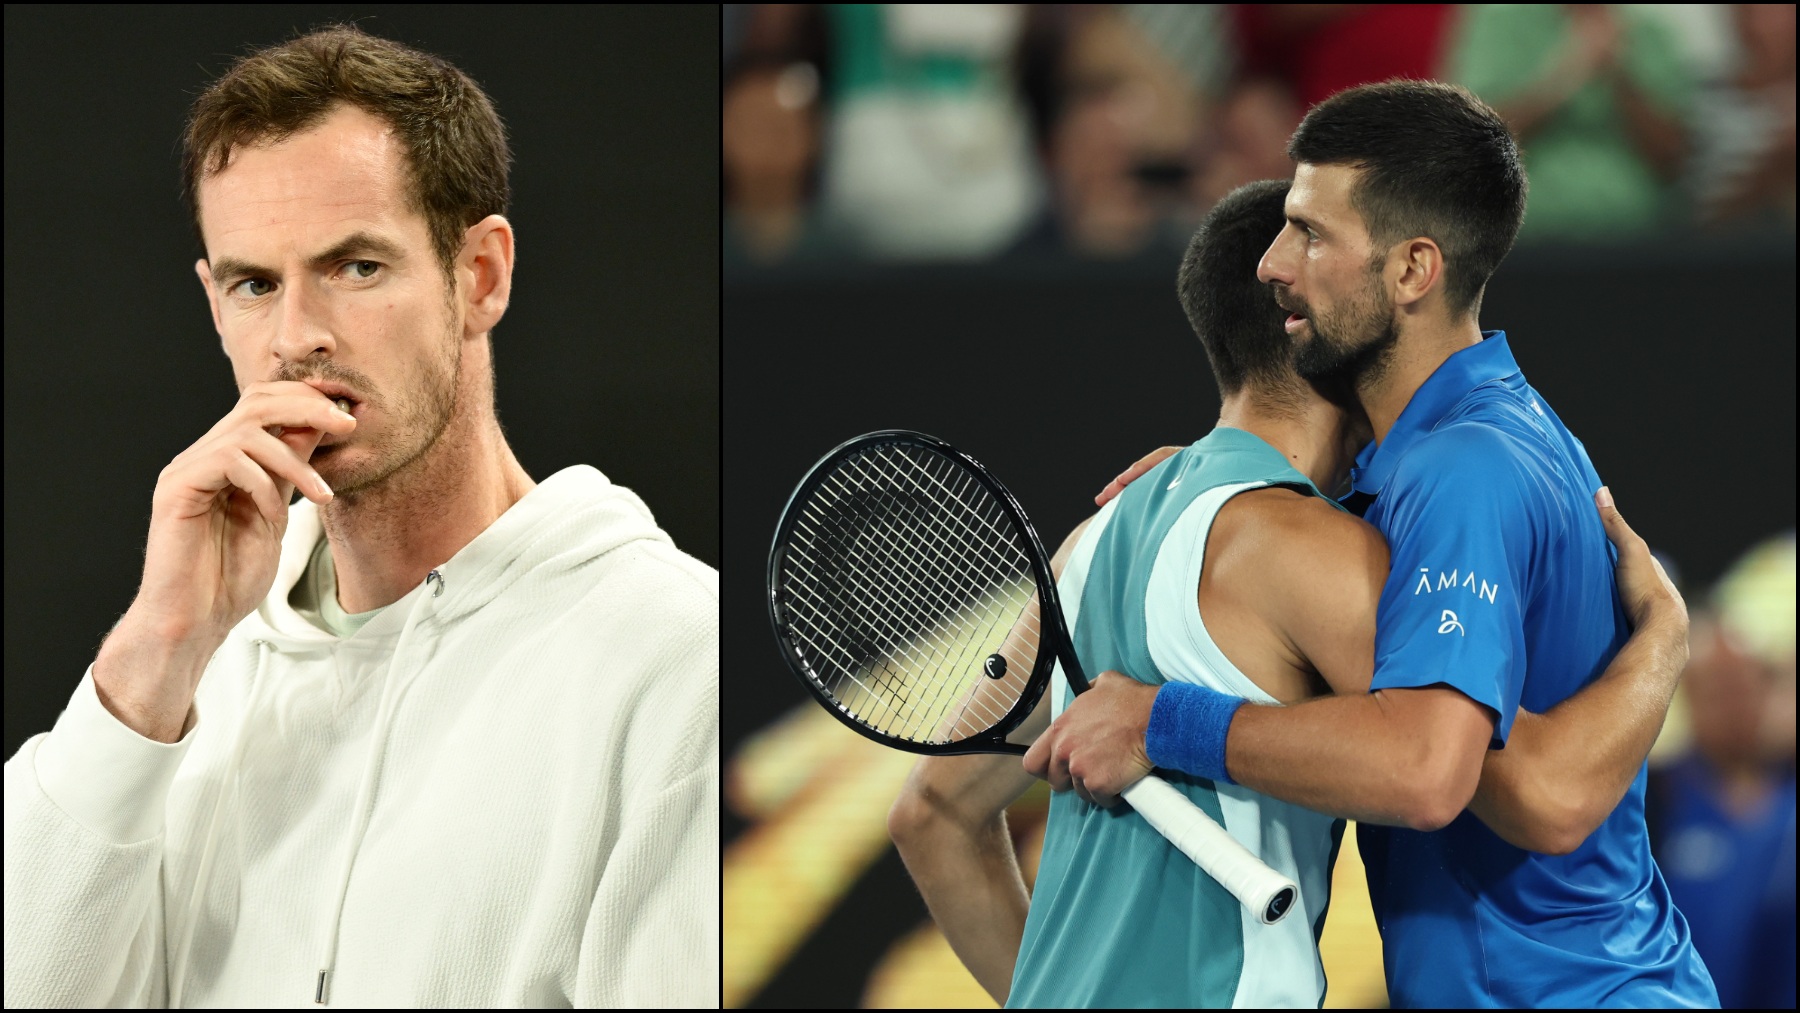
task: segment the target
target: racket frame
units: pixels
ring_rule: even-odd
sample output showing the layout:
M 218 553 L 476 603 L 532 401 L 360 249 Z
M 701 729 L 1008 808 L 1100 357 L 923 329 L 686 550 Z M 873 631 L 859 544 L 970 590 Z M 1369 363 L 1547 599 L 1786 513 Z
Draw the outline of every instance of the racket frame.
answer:
M 768 607 L 773 633 L 791 672 L 832 716 L 866 738 L 896 749 L 923 755 L 959 755 L 979 753 L 1025 754 L 1029 747 L 1005 740 L 1030 715 L 1050 682 L 1058 659 L 1062 662 L 1069 685 L 1078 695 L 1089 683 L 1075 656 L 1048 559 L 1040 537 L 1019 502 L 1004 485 L 976 459 L 937 437 L 911 430 L 889 429 L 860 435 L 837 446 L 815 464 L 797 486 L 784 507 L 772 541 L 767 572 Z M 796 505 L 809 501 L 818 485 L 845 459 L 876 447 L 899 444 L 919 447 L 955 461 L 994 497 L 1005 515 L 1022 537 L 1038 593 L 1040 632 L 1034 668 L 1019 699 L 999 722 L 975 737 L 946 743 L 926 743 L 893 737 L 872 728 L 848 714 L 811 674 L 810 666 L 794 649 L 780 594 L 780 576 L 794 525 L 800 520 Z M 1054 650 L 1044 651 L 1046 634 L 1054 640 Z
M 1021 506 L 1004 485 L 974 458 L 938 438 L 914 431 L 896 429 L 864 434 L 839 445 L 812 467 L 784 506 L 771 549 L 768 571 L 769 611 L 772 627 L 790 670 L 829 713 L 858 734 L 890 747 L 917 754 L 1025 753 L 1029 747 L 1004 740 L 1037 706 L 1059 660 L 1070 688 L 1077 696 L 1090 686 L 1075 654 L 1043 543 Z M 924 743 L 887 736 L 852 718 L 808 673 L 809 667 L 792 647 L 780 603 L 778 578 L 792 527 L 798 520 L 795 504 L 807 499 L 840 460 L 874 446 L 899 443 L 920 446 L 956 461 L 992 494 L 1026 541 L 1028 561 L 1039 588 L 1040 635 L 1033 672 L 1017 702 L 1002 720 L 980 735 L 952 743 Z M 1189 799 L 1153 773 L 1127 787 L 1122 796 L 1160 834 L 1222 885 L 1266 926 L 1280 922 L 1296 904 L 1298 885 L 1269 868 Z M 1054 651 L 1043 650 L 1046 634 L 1055 638 Z

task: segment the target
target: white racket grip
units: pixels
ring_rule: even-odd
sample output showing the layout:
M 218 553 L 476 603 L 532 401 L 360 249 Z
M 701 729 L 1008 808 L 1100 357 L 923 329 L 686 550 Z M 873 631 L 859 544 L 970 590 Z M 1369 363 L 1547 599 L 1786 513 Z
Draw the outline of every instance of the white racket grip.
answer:
M 1268 867 L 1187 797 L 1159 777 L 1148 775 L 1124 790 L 1121 796 L 1155 829 L 1268 925 L 1277 923 L 1297 905 L 1298 887 L 1293 881 Z

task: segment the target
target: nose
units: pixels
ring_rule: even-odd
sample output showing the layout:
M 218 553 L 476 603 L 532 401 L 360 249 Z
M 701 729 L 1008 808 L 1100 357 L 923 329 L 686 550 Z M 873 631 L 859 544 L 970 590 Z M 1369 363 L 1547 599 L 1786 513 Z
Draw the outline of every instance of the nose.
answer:
M 280 293 L 280 307 L 276 317 L 271 350 L 279 359 L 298 362 L 321 352 L 328 355 L 335 352 L 335 341 L 326 313 L 326 306 L 319 293 L 312 291 L 307 280 L 289 280 Z
M 1291 245 L 1287 241 L 1295 230 L 1290 223 L 1285 226 L 1259 260 L 1257 271 L 1257 279 L 1265 284 L 1274 283 L 1292 285 L 1295 279 L 1292 259 L 1286 254 Z

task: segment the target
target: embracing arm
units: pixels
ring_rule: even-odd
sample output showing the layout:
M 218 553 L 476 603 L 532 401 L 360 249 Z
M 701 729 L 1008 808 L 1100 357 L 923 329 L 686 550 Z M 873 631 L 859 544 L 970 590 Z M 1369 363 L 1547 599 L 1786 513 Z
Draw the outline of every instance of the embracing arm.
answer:
M 1386 546 L 1374 528 L 1315 499 L 1275 489 L 1241 494 L 1219 514 L 1205 566 L 1231 592 L 1218 600 L 1232 604 L 1235 621 L 1266 623 L 1289 662 L 1315 670 L 1336 694 L 1285 707 L 1250 705 L 1208 713 L 1207 700 L 1236 707 L 1240 701 L 1190 685 L 1145 686 L 1129 679 L 1104 675 L 1058 719 L 1063 732 L 1051 749 L 1041 739 L 1026 762 L 1061 791 L 1079 775 L 1093 800 L 1105 804 L 1154 764 L 1216 779 L 1225 767 L 1233 779 L 1254 789 L 1318 811 L 1373 822 L 1433 829 L 1452 820 L 1472 796 L 1493 725 L 1492 713 L 1456 690 L 1440 687 L 1370 692 L 1376 610 L 1389 567 Z M 1140 761 L 1116 745 L 1135 734 L 1149 756 Z
M 1543 715 L 1519 709 L 1505 749 L 1487 751 L 1469 809 L 1500 837 L 1519 848 L 1551 854 L 1572 852 L 1611 813 L 1634 780 L 1660 729 L 1686 657 L 1686 607 L 1645 544 L 1627 525 L 1608 495 L 1596 498 L 1604 528 L 1619 552 L 1619 592 L 1637 631 L 1598 680 Z M 1376 604 L 1389 569 L 1385 544 L 1372 529 L 1343 515 L 1304 520 L 1290 504 L 1287 518 L 1264 511 L 1267 522 L 1246 530 L 1252 555 L 1271 561 L 1269 582 L 1239 586 L 1274 590 L 1259 608 L 1279 622 L 1296 647 L 1338 694 L 1363 695 L 1370 683 Z M 1396 810 L 1386 822 L 1413 822 Z
M 1636 632 L 1595 682 L 1540 716 L 1520 710 L 1505 749 L 1489 752 L 1470 810 L 1507 842 L 1528 850 L 1563 855 L 1576 849 L 1612 812 L 1636 778 L 1660 730 L 1687 657 L 1688 620 L 1684 602 L 1643 541 L 1628 527 L 1604 489 L 1598 501 L 1605 530 L 1619 552 L 1617 576 L 1621 598 Z
M 1637 775 L 1661 725 L 1686 658 L 1686 611 L 1679 595 L 1641 540 L 1626 524 L 1605 492 L 1595 498 L 1607 534 L 1619 551 L 1619 594 L 1637 631 L 1598 680 L 1542 716 L 1519 709 L 1506 749 L 1486 752 L 1474 797 L 1467 799 L 1469 809 L 1501 837 L 1517 847 L 1556 855 L 1575 850 L 1612 811 Z M 1432 778 L 1407 779 L 1415 792 L 1411 810 L 1397 805 L 1385 815 L 1372 811 L 1369 818 L 1415 826 L 1432 812 L 1431 792 L 1444 786 Z M 1232 726 L 1231 772 L 1239 775 L 1236 724 Z M 1345 796 L 1338 809 L 1348 811 L 1356 799 Z M 1239 715 L 1254 723 L 1264 718 L 1249 712 Z M 1322 755 L 1315 762 L 1332 764 L 1341 760 Z M 1426 825 L 1447 818 L 1442 808 Z M 1278 795 L 1296 790 L 1288 787 L 1267 789 Z M 1338 588 L 1361 586 L 1352 581 L 1337 581 Z M 1394 796 L 1396 803 L 1406 802 L 1405 791 Z M 1241 776 L 1264 777 L 1264 772 L 1244 772 Z M 1346 691 L 1340 680 L 1333 680 L 1334 689 Z
M 1388 551 L 1380 535 L 1370 525 L 1316 501 L 1297 498 L 1264 502 L 1255 526 L 1245 525 L 1232 541 L 1247 563 L 1259 561 L 1262 580 L 1239 579 L 1231 586 L 1258 597 L 1257 613 L 1269 617 L 1293 650 L 1322 676 L 1336 694 L 1285 707 L 1244 705 L 1230 722 L 1225 760 L 1231 778 L 1258 791 L 1322 812 L 1363 821 L 1431 830 L 1449 823 L 1473 795 L 1494 721 L 1490 712 L 1458 691 L 1444 687 L 1367 691 L 1372 677 L 1376 610 L 1388 573 Z
M 1226 763 L 1232 779 L 1255 790 L 1324 813 L 1369 822 L 1435 831 L 1451 822 L 1474 794 L 1494 720 L 1491 712 L 1453 688 L 1434 686 L 1415 689 L 1387 689 L 1360 696 L 1328 696 L 1288 708 L 1246 705 L 1239 709 L 1228 730 Z
M 1687 610 L 1640 537 L 1627 526 L 1608 495 L 1596 499 L 1607 534 L 1619 551 L 1619 592 L 1637 631 L 1598 680 L 1542 716 L 1519 709 L 1506 749 L 1487 751 L 1469 809 L 1503 839 L 1526 850 L 1557 854 L 1573 850 L 1611 813 L 1632 783 L 1659 731 L 1686 657 Z M 1281 502 L 1269 493 L 1262 512 L 1231 541 L 1265 578 L 1234 581 L 1233 587 L 1255 613 L 1269 617 L 1294 654 L 1315 668 L 1337 694 L 1362 697 L 1370 686 L 1376 605 L 1388 572 L 1387 546 L 1368 526 L 1344 516 L 1308 515 L 1304 501 Z M 1402 778 L 1415 797 L 1382 792 L 1369 812 L 1375 821 L 1410 825 L 1442 819 L 1444 800 L 1431 798 L 1431 779 Z M 1071 709 L 1096 708 L 1106 696 L 1133 692 L 1143 697 L 1133 708 L 1138 729 L 1148 722 L 1150 699 L 1137 684 L 1101 677 L 1094 692 Z M 1102 502 L 1168 454 L 1168 447 L 1147 456 L 1102 492 Z M 1090 776 L 1105 796 L 1129 783 L 1133 771 L 1123 767 L 1120 777 Z M 1325 804 L 1318 808 L 1351 814 L 1356 802 Z M 1235 751 L 1229 763 L 1233 775 L 1261 777 L 1240 771 Z M 1235 561 L 1223 557 L 1208 566 L 1222 571 Z M 1319 790 L 1295 784 L 1272 792 Z

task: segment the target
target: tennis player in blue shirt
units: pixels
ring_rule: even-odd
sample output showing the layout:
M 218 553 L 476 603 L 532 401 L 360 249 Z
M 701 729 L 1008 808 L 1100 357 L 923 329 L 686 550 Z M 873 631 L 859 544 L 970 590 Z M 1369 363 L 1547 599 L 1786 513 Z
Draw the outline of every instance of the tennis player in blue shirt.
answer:
M 1388 540 L 1392 565 L 1378 605 L 1372 692 L 1316 699 L 1290 707 L 1255 705 L 1202 686 L 1105 679 L 1075 701 L 1048 735 L 1091 735 L 1089 718 L 1119 712 L 1122 694 L 1148 704 L 1145 748 L 1128 774 L 1077 770 L 1086 794 L 1109 798 L 1152 764 L 1250 788 L 1328 814 L 1358 819 L 1393 1005 L 1463 1007 L 1718 1006 L 1717 995 L 1648 848 L 1642 768 L 1612 815 L 1566 855 L 1538 854 L 1512 846 L 1468 812 L 1487 750 L 1503 748 L 1518 710 L 1548 711 L 1599 675 L 1628 638 L 1627 618 L 1613 587 L 1614 555 L 1592 505 L 1601 483 L 1582 446 L 1522 376 L 1503 332 L 1481 332 L 1476 319 L 1485 283 L 1510 248 L 1524 214 L 1526 181 L 1516 146 L 1499 116 L 1467 91 L 1433 82 L 1394 81 L 1344 91 L 1312 109 L 1289 143 L 1297 168 L 1286 203 L 1287 224 L 1264 256 L 1257 276 L 1275 289 L 1303 377 L 1352 383 L 1376 437 L 1358 458 L 1347 503 Z M 1057 788 L 1069 786 L 1068 749 L 1041 741 L 1028 761 Z

